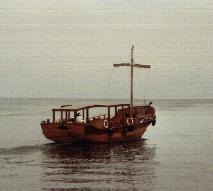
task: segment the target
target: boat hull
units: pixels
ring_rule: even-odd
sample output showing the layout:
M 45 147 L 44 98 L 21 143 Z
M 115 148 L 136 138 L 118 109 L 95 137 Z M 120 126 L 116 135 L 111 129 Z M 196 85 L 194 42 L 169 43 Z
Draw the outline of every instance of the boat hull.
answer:
M 48 123 L 50 124 L 45 124 L 41 125 L 43 134 L 46 138 L 55 142 L 61 143 L 65 143 L 77 141 L 84 141 L 93 142 L 104 143 L 129 141 L 141 139 L 147 128 L 148 124 L 144 126 L 140 125 L 141 126 L 137 126 L 130 130 L 126 127 L 122 129 L 112 129 L 110 133 L 108 129 L 96 129 L 94 132 L 94 129 L 86 126 L 87 125 L 71 124 L 66 124 L 66 128 L 59 128 L 59 124 L 55 123 Z
M 49 124 L 45 124 L 41 125 L 42 129 L 42 131 L 45 137 L 48 139 L 58 143 L 63 143 L 72 142 L 76 140 L 76 136 L 75 138 L 72 133 L 66 129 L 60 129 L 58 128 L 58 124 L 56 123 L 51 123 Z
M 147 128 L 148 127 L 144 127 L 142 128 L 138 128 L 130 132 L 121 131 L 113 133 L 112 137 L 107 134 L 109 133 L 105 133 L 97 135 L 87 135 L 85 136 L 85 140 L 92 142 L 103 143 L 119 142 L 130 141 L 141 139 Z

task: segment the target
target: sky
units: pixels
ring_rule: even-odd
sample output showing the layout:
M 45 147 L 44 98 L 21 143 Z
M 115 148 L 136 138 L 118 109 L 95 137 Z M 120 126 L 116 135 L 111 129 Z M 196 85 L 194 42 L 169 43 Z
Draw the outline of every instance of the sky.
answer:
M 138 99 L 150 98 L 165 99 L 181 99 L 185 98 L 202 99 L 213 99 L 213 1 L 209 0 L 112 0 L 6 0 L 0 0 L 0 97 L 53 98 L 128 98 L 130 86 L 129 77 L 130 72 L 128 67 L 118 68 L 113 68 L 113 64 L 123 62 L 130 62 L 130 49 L 133 43 L 135 47 L 134 56 L 134 62 L 140 64 L 151 64 L 151 69 L 134 68 L 134 97 Z

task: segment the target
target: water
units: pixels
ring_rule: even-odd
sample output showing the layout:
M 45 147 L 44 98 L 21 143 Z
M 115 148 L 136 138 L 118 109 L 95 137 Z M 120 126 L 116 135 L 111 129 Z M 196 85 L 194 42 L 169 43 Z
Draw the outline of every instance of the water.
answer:
M 82 145 L 78 144 L 66 145 L 60 145 L 52 143 L 44 138 L 39 125 L 41 120 L 51 116 L 50 109 L 56 106 L 72 102 L 80 103 L 80 100 L 57 99 L 0 99 L 0 182 L 1 190 L 49 190 L 53 191 L 74 190 L 85 190 L 89 191 L 94 190 L 144 190 L 148 191 L 153 190 L 212 190 L 213 186 L 213 150 L 212 146 L 213 140 L 213 101 L 209 100 L 158 100 L 154 101 L 157 112 L 157 126 L 148 128 L 144 136 L 144 139 L 140 141 L 111 145 Z

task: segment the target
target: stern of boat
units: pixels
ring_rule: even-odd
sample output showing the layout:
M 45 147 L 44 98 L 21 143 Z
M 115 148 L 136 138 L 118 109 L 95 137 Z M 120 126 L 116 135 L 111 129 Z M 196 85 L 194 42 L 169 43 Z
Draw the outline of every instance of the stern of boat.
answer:
M 42 121 L 40 125 L 41 125 L 42 131 L 44 136 L 48 139 L 55 142 L 60 143 L 64 143 L 71 142 L 75 141 L 75 137 L 73 137 L 68 128 L 69 127 L 64 126 L 64 127 L 59 125 L 61 124 L 57 123 L 51 123 L 47 120 L 48 121 Z

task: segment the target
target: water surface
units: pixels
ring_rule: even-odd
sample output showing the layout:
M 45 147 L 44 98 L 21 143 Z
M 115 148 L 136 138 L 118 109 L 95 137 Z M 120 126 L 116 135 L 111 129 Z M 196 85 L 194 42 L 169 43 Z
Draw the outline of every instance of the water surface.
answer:
M 72 102 L 79 103 L 83 102 L 88 103 L 92 100 L 48 99 L 0 99 L 0 182 L 1 190 L 52 190 L 56 191 L 71 190 L 146 190 L 212 190 L 213 184 L 213 172 L 212 161 L 213 151 L 212 147 L 213 139 L 213 102 L 210 100 L 159 100 L 153 101 L 157 111 L 157 125 L 154 127 L 150 126 L 141 141 L 122 143 L 114 145 L 72 144 L 61 145 L 52 143 L 44 138 L 39 125 L 41 120 L 51 116 L 50 109 L 53 107 Z

